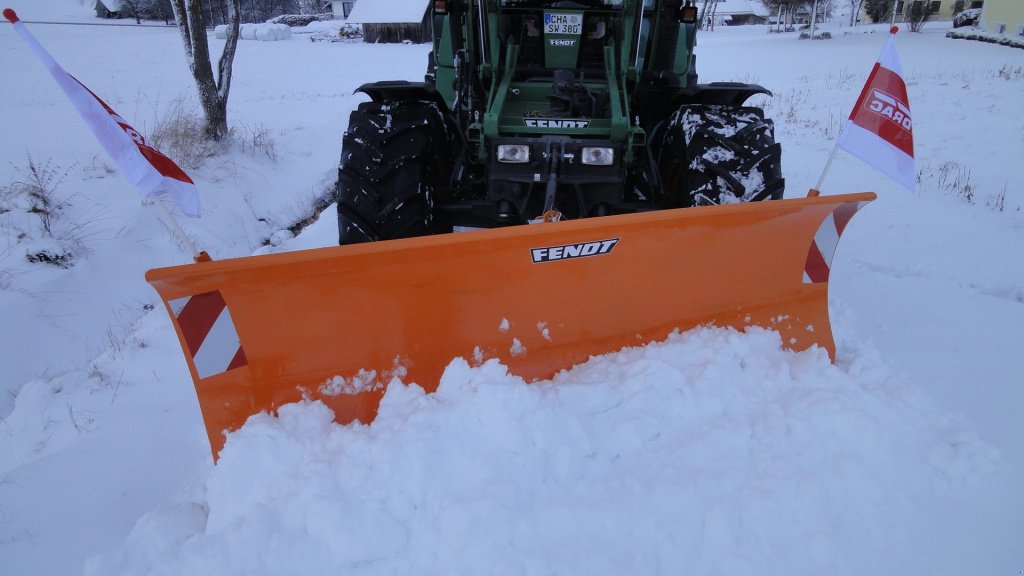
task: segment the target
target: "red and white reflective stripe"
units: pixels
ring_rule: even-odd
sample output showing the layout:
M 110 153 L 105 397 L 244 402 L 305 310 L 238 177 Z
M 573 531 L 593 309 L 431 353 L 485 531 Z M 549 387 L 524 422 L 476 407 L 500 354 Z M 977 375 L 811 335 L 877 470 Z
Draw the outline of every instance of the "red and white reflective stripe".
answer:
M 811 283 L 828 282 L 831 264 L 840 238 L 847 225 L 854 215 L 866 202 L 846 202 L 835 208 L 824 220 L 813 238 L 805 265 L 803 283 Z
M 199 378 L 204 378 L 246 365 L 247 360 L 228 308 L 220 292 L 213 291 L 169 301 L 169 305 L 182 333 Z

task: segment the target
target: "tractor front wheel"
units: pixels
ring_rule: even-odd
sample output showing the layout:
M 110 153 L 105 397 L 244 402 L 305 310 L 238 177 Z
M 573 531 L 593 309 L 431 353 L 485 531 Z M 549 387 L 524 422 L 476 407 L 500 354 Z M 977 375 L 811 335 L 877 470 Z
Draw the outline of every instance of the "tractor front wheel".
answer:
M 683 105 L 669 118 L 662 130 L 658 159 L 663 192 L 663 201 L 666 207 L 685 207 L 743 202 L 781 198 L 785 189 L 781 169 L 781 146 L 775 142 L 773 121 L 765 118 L 761 108 L 724 105 Z
M 442 231 L 433 226 L 432 203 L 438 190 L 445 185 L 451 170 L 450 150 L 444 120 L 436 104 L 416 101 L 363 102 L 350 116 L 349 126 L 344 135 L 337 187 L 337 208 L 340 245 L 421 236 Z

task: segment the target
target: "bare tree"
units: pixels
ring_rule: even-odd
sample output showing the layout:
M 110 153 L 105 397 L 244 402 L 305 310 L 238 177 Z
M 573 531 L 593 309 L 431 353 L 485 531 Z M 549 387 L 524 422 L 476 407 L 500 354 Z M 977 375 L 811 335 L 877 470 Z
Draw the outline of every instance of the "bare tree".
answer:
M 150 19 L 159 20 L 163 20 L 167 25 L 174 16 L 170 0 L 143 0 L 144 5 L 143 10 L 143 15 Z
M 865 0 L 865 10 L 871 21 L 875 23 L 883 21 L 889 18 L 892 13 L 891 9 L 893 4 L 891 0 Z
M 298 0 L 297 3 L 299 14 L 321 14 L 329 10 L 329 1 L 325 7 L 325 2 L 322 0 Z
M 761 0 L 763 5 L 771 11 L 778 11 L 780 15 L 785 14 L 785 30 L 792 30 L 793 22 L 793 18 L 798 8 L 808 6 L 808 0 Z
M 259 22 L 265 21 L 280 15 L 297 13 L 300 7 L 296 0 L 243 0 L 241 4 L 243 15 L 246 21 Z
M 172 0 L 172 5 L 182 38 L 187 59 L 198 89 L 200 101 L 206 120 L 206 134 L 209 139 L 222 140 L 228 134 L 227 119 L 227 105 L 231 82 L 233 61 L 239 36 L 239 0 L 227 0 L 227 14 L 228 36 L 218 64 L 217 75 L 215 79 L 211 63 L 204 14 L 204 0 Z
M 863 0 L 847 0 L 849 5 L 851 9 L 850 22 L 850 27 L 856 26 L 858 21 L 862 6 Z
M 910 9 L 907 15 L 907 19 L 909 23 L 910 31 L 915 32 L 921 31 L 924 23 L 928 20 L 931 13 L 930 6 L 925 4 L 923 0 L 914 0 L 910 6 Z
M 141 17 L 145 9 L 144 3 L 140 0 L 120 0 L 120 10 L 135 19 L 137 24 L 141 24 Z
M 831 10 L 831 0 L 813 0 L 813 5 L 811 13 L 810 36 L 813 40 L 816 36 L 816 31 L 820 15 L 820 22 L 823 24 L 828 21 Z
M 703 6 L 701 10 L 700 16 L 700 20 L 698 23 L 698 28 L 703 29 L 707 25 L 708 11 L 708 6 L 711 0 L 704 0 Z M 714 1 L 717 3 L 717 0 Z

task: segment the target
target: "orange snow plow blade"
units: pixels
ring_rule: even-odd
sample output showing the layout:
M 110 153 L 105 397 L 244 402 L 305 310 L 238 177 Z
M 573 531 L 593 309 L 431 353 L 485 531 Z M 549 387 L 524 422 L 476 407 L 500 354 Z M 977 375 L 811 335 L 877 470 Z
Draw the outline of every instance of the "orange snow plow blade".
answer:
M 816 344 L 834 353 L 827 301 L 828 267 L 840 233 L 857 208 L 876 197 L 873 193 L 854 194 L 673 210 L 549 223 L 215 261 L 151 270 L 146 276 L 165 302 L 179 337 L 194 382 L 214 455 L 223 447 L 225 431 L 238 429 L 251 415 L 305 398 L 320 399 L 335 411 L 337 422 L 372 422 L 385 385 L 395 375 L 433 391 L 445 366 L 454 358 L 499 358 L 512 372 L 529 380 L 545 378 L 596 355 L 666 337 L 670 332 L 707 324 L 734 327 L 761 326 L 779 331 L 786 346 L 800 351 Z

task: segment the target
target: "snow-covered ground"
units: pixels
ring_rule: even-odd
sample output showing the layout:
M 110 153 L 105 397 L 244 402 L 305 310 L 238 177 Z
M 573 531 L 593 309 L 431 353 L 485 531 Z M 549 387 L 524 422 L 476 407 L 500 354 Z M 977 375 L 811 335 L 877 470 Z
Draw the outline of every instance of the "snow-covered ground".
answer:
M 832 317 L 839 350 L 835 366 L 820 352 L 786 353 L 771 332 L 732 333 L 707 328 L 590 361 L 549 381 L 527 385 L 495 363 L 473 366 L 455 358 L 433 396 L 411 386 L 392 385 L 374 425 L 338 427 L 319 404 L 291 406 L 277 418 L 259 417 L 231 437 L 219 465 L 213 466 L 192 386 L 170 323 L 142 274 L 149 268 L 188 261 L 189 255 L 158 219 L 157 211 L 120 178 L 61 92 L 9 27 L 0 24 L 0 208 L 0 417 L 0 574 L 176 574 L 473 573 L 518 574 L 1019 574 L 1024 568 L 1024 418 L 1024 171 L 1024 50 L 945 38 L 949 23 L 932 23 L 925 32 L 897 37 L 913 109 L 920 185 L 912 195 L 849 156 L 838 156 L 823 192 L 877 191 L 880 199 L 859 214 L 845 234 L 831 275 Z M 268 249 L 263 242 L 304 216 L 333 183 L 347 113 L 365 98 L 351 92 L 366 80 L 421 78 L 428 46 L 312 42 L 298 34 L 285 42 L 241 42 L 229 107 L 237 144 L 189 170 L 201 189 L 205 216 L 182 222 L 191 237 L 216 258 L 333 244 L 337 236 L 332 209 L 300 235 Z M 812 42 L 758 28 L 719 28 L 698 38 L 701 79 L 761 82 L 776 94 L 758 101 L 776 121 L 790 196 L 812 186 L 885 38 L 885 28 L 832 28 L 833 39 Z M 192 86 L 176 28 L 28 25 L 65 67 L 147 135 L 177 106 L 194 107 Z M 24 20 L 94 22 L 90 3 L 76 0 L 6 0 Z M 17 183 L 31 180 L 30 165 L 56 185 L 57 210 L 46 235 Z M 73 253 L 69 269 L 25 260 L 44 250 Z

